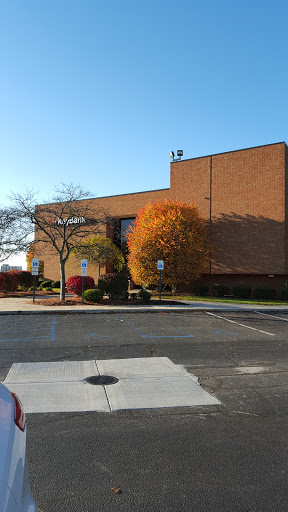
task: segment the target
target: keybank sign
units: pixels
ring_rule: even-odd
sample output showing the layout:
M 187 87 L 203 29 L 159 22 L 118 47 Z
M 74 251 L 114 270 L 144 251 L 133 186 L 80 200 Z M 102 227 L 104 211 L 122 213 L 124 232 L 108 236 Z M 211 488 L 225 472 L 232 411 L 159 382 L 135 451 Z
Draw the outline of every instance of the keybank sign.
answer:
M 69 217 L 71 218 L 64 219 L 58 218 L 55 222 L 56 225 L 63 225 L 78 224 L 82 224 L 86 222 L 85 217 Z

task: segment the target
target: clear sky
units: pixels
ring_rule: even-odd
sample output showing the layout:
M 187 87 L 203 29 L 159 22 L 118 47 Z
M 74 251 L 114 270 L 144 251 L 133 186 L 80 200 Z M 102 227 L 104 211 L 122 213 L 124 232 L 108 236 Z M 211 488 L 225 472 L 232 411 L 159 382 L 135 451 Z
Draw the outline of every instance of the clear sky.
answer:
M 22 193 L 26 188 L 39 189 L 39 203 L 53 196 L 53 185 L 68 181 L 85 186 L 94 197 L 165 188 L 169 187 L 170 150 L 184 149 L 184 159 L 288 140 L 288 75 L 288 4 L 287 0 L 109 0 L 0 0 L 0 153 L 1 175 L 0 203 L 4 205 L 11 190 Z M 18 258 L 14 258 L 13 264 L 25 264 Z

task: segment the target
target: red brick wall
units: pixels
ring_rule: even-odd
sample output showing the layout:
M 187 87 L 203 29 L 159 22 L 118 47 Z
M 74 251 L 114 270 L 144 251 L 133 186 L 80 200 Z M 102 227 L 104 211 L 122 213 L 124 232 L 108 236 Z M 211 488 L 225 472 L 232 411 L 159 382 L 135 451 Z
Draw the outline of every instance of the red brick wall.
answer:
M 116 218 L 126 218 L 135 217 L 138 211 L 146 205 L 148 201 L 155 202 L 158 200 L 163 200 L 170 197 L 170 189 L 163 189 L 161 190 L 123 195 L 98 198 L 89 201 L 90 202 L 97 213 L 97 209 L 103 208 L 108 211 L 110 215 Z M 35 252 L 35 256 L 44 261 L 44 274 L 46 278 L 58 280 L 60 276 L 60 269 L 59 258 L 56 252 L 49 244 L 37 244 Z M 72 275 L 80 275 L 80 260 L 68 260 L 66 267 L 66 280 Z M 97 282 L 98 268 L 89 264 L 88 269 L 88 275 L 92 276 Z M 105 267 L 102 267 L 101 273 L 105 273 Z M 88 203 L 88 201 L 83 200 L 83 205 Z
M 286 272 L 285 251 L 285 152 L 287 148 L 284 143 L 270 145 L 173 163 L 171 165 L 171 196 L 185 201 L 192 202 L 199 206 L 200 214 L 209 221 L 210 213 L 210 187 L 211 189 L 211 213 L 212 273 L 255 274 L 282 274 Z
M 288 150 L 285 143 L 270 145 L 171 163 L 170 189 L 98 198 L 93 200 L 96 209 L 102 207 L 108 210 L 113 217 L 120 218 L 135 217 L 138 211 L 149 201 L 155 201 L 170 198 L 196 204 L 199 208 L 200 215 L 207 220 L 208 236 L 211 240 L 213 248 L 210 272 L 214 275 L 249 275 L 288 274 L 288 244 L 286 216 L 286 206 L 288 198 L 288 187 L 286 177 L 288 177 Z M 36 256 L 43 260 L 45 277 L 59 280 L 59 264 L 57 256 L 50 246 L 45 249 L 38 247 Z M 70 275 L 79 274 L 79 262 L 67 264 L 67 279 Z M 96 278 L 98 269 L 89 267 L 88 274 Z
M 288 274 L 288 148 L 286 144 L 285 145 L 285 263 L 286 261 L 285 268 L 285 273 Z
M 171 198 L 175 200 L 181 200 L 190 204 L 194 202 L 196 206 L 198 206 L 200 215 L 202 218 L 209 219 L 210 213 L 210 157 L 196 158 L 198 159 L 185 160 L 171 163 L 170 174 L 170 184 Z
M 224 285 L 229 288 L 229 294 L 232 295 L 232 290 L 234 286 L 249 286 L 253 292 L 254 289 L 260 287 L 271 288 L 275 289 L 279 298 L 281 297 L 281 291 L 285 286 L 286 275 L 276 275 L 273 277 L 269 277 L 266 273 L 265 275 L 257 274 L 212 274 L 208 275 L 203 275 L 196 283 L 188 285 L 180 285 L 178 288 L 179 293 L 193 293 L 194 286 L 208 286 L 208 294 L 212 295 L 213 286 Z

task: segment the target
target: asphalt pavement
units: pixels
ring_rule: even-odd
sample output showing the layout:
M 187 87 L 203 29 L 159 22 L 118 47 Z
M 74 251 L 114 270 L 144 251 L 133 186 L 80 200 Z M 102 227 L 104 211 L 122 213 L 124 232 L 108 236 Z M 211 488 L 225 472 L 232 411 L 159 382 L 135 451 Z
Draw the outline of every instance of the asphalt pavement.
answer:
M 176 306 L 134 306 L 99 310 L 99 306 L 74 306 L 64 309 L 31 304 L 31 299 L 0 299 L 0 381 L 5 379 L 14 363 L 28 363 L 33 374 L 34 363 L 68 363 L 164 357 L 199 378 L 204 390 L 222 403 L 218 405 L 190 407 L 167 407 L 121 410 L 106 412 L 87 411 L 27 413 L 27 437 L 31 484 L 40 512 L 119 512 L 176 512 L 181 511 L 220 512 L 286 512 L 288 499 L 288 399 L 288 307 L 261 307 L 215 303 L 181 303 Z M 42 387 L 49 395 L 49 378 L 42 383 L 35 382 L 33 386 Z M 63 385 L 60 389 L 61 396 L 66 391 Z

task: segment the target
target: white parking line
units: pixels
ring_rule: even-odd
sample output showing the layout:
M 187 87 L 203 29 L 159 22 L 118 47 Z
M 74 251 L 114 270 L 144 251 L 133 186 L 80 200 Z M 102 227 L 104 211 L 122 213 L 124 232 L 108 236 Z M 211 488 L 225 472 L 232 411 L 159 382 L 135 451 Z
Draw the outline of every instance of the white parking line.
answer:
M 257 331 L 261 333 L 268 334 L 266 335 L 274 336 L 275 334 L 260 330 L 256 328 L 251 327 L 237 322 L 217 315 L 209 312 L 206 312 L 207 314 L 224 320 L 238 325 L 249 329 Z
M 288 319 L 282 318 L 280 318 L 274 315 L 271 315 L 266 313 L 266 314 L 255 310 L 254 312 L 258 314 L 265 315 L 263 316 L 268 316 L 274 318 L 275 318 L 282 321 L 288 321 Z

